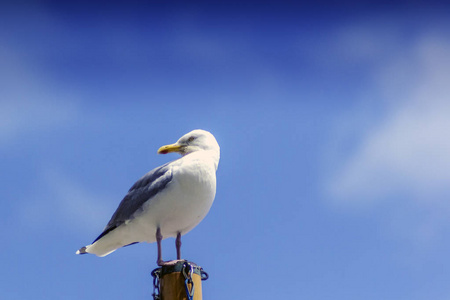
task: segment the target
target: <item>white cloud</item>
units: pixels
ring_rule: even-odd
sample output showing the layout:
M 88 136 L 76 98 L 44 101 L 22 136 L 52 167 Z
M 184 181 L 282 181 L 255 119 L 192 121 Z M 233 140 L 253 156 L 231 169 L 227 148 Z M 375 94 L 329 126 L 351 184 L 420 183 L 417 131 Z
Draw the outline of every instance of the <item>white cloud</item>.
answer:
M 2 67 L 0 73 L 0 145 L 25 133 L 33 132 L 34 133 L 56 127 L 73 121 L 78 113 L 78 109 L 72 96 L 54 88 L 54 84 L 46 78 L 47 74 L 45 70 L 41 70 L 35 65 L 27 61 L 26 55 L 21 55 L 19 51 L 9 47 L 4 43 L 0 48 L 0 64 Z
M 365 207 L 381 206 L 399 210 L 392 213 L 392 220 L 404 220 L 390 222 L 390 225 L 417 239 L 427 239 L 434 236 L 445 227 L 450 227 L 442 223 L 442 215 L 450 216 L 450 204 L 447 200 L 450 195 L 450 86 L 449 82 L 450 74 L 450 40 L 447 35 L 436 33 L 426 33 L 417 39 L 412 47 L 395 53 L 376 69 L 375 86 L 378 93 L 382 113 L 357 110 L 345 115 L 369 116 L 370 122 L 361 122 L 361 117 L 346 121 L 346 125 L 339 128 L 350 132 L 337 132 L 335 138 L 348 142 L 348 133 L 356 140 L 347 153 L 333 154 L 335 171 L 327 180 L 326 189 L 329 197 L 338 205 Z M 356 128 L 349 131 L 349 125 Z M 400 214 L 407 215 L 399 218 Z
M 387 100 L 386 116 L 373 128 L 362 136 L 357 150 L 341 169 L 331 188 L 333 194 L 338 195 L 343 198 L 352 198 L 356 195 L 378 197 L 397 189 L 407 189 L 414 194 L 428 194 L 433 193 L 437 190 L 450 190 L 450 183 L 450 85 L 443 84 L 446 78 L 450 78 L 450 63 L 445 53 L 450 51 L 450 45 L 440 41 L 430 41 L 426 40 L 420 42 L 409 61 L 405 61 L 405 68 L 410 69 L 412 64 L 416 72 L 412 76 L 419 79 L 411 80 L 409 88 L 402 91 L 394 90 L 392 94 L 396 96 L 401 95 L 402 99 L 391 99 Z M 384 97 L 388 97 L 392 93 L 389 89 L 383 91 Z M 382 79 L 385 74 L 381 73 Z M 391 71 L 388 66 L 386 70 Z
M 29 97 L 29 98 L 21 100 L 15 100 L 9 101 L 9 99 L 0 104 L 0 145 L 25 133 L 33 132 L 34 133 L 52 128 L 72 122 L 77 110 L 73 104 L 69 102 L 59 102 Z
M 46 169 L 41 175 L 38 183 L 40 187 L 34 191 L 32 196 L 26 198 L 29 199 L 20 205 L 19 220 L 26 226 L 41 229 L 55 224 L 73 230 L 74 232 L 79 231 L 89 232 L 96 231 L 100 232 L 110 218 L 112 213 L 108 204 L 107 195 L 98 194 L 94 191 L 90 190 L 78 183 L 72 178 L 55 169 Z

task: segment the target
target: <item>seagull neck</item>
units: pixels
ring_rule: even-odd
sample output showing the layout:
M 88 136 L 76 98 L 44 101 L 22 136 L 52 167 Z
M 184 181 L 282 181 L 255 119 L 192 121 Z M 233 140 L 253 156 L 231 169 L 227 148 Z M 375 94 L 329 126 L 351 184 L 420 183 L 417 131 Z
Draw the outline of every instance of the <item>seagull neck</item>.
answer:
M 212 158 L 215 168 L 216 172 L 217 171 L 220 158 L 220 152 L 215 150 L 208 150 L 207 152 L 209 153 L 211 158 Z
M 207 159 L 214 164 L 215 170 L 217 171 L 218 166 L 220 158 L 220 152 L 216 150 L 198 150 L 200 151 L 196 151 L 184 154 L 183 157 L 188 156 L 192 157 L 192 158 L 196 157 L 197 158 Z

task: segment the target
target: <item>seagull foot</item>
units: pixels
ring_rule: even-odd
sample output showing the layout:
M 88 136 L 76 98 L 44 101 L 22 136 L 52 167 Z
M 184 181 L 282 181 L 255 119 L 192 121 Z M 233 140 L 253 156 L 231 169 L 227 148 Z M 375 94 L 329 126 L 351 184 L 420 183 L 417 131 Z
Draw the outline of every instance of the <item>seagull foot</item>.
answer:
M 159 260 L 157 262 L 158 266 L 169 266 L 174 265 L 181 261 L 186 261 L 182 259 L 178 259 L 176 260 L 167 261 Z

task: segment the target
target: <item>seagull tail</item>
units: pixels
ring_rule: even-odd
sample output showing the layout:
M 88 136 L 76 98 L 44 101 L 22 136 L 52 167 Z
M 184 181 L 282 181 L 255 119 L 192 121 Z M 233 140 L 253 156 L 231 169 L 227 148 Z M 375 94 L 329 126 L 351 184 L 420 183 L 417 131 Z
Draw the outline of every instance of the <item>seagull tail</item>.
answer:
M 77 256 L 78 255 L 82 254 L 86 254 L 89 253 L 85 250 L 87 250 L 87 247 L 85 246 L 76 251 Z
M 113 249 L 96 249 L 100 247 L 98 247 L 97 242 L 94 243 L 86 246 L 85 246 L 76 251 L 77 256 L 78 255 L 91 253 L 96 255 L 99 257 L 103 257 L 115 251 L 118 247 L 116 247 Z
M 119 248 L 141 241 L 140 240 L 136 240 L 134 236 L 130 234 L 128 230 L 123 230 L 127 227 L 118 227 L 108 231 L 106 233 L 102 233 L 92 244 L 85 246 L 76 251 L 76 254 L 84 254 L 89 253 L 94 254 L 99 257 L 103 257 L 113 252 Z

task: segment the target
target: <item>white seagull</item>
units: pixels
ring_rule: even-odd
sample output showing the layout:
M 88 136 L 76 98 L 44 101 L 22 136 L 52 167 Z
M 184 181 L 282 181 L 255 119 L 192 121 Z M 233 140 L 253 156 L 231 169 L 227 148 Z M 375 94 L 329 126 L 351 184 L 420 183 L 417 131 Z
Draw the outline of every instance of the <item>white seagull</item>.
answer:
M 140 242 L 157 242 L 158 252 L 157 265 L 164 265 L 161 252 L 161 239 L 171 237 L 176 237 L 177 260 L 181 260 L 181 237 L 199 224 L 209 211 L 214 200 L 216 191 L 216 173 L 220 157 L 220 147 L 212 134 L 203 130 L 194 130 L 182 136 L 175 144 L 163 146 L 158 150 L 158 154 L 164 154 L 172 152 L 179 152 L 183 157 L 165 164 L 147 173 L 132 186 L 120 204 L 101 234 L 95 239 L 93 243 L 78 250 L 75 254 L 82 254 L 91 253 L 101 257 L 106 256 L 121 247 Z

